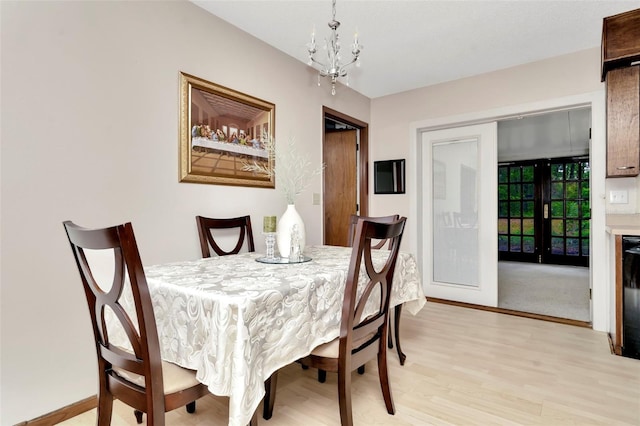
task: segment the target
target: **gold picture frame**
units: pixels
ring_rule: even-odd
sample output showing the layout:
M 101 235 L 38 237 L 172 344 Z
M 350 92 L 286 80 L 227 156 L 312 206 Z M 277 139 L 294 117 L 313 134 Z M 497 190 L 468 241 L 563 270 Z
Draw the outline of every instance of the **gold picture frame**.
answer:
M 180 182 L 184 182 L 274 188 L 275 184 L 274 176 L 243 169 L 249 164 L 264 164 L 267 170 L 273 170 L 273 158 L 265 148 L 266 141 L 275 141 L 275 104 L 233 90 L 185 73 L 180 72 L 180 157 L 179 176 Z

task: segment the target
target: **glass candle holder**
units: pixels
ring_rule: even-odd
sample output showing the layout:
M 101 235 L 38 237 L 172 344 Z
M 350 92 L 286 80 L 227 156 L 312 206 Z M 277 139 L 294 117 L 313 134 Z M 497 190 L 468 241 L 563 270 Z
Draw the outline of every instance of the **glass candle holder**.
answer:
M 266 250 L 265 258 L 271 260 L 275 259 L 275 247 L 276 233 L 274 232 L 264 232 L 263 235 L 265 236 Z

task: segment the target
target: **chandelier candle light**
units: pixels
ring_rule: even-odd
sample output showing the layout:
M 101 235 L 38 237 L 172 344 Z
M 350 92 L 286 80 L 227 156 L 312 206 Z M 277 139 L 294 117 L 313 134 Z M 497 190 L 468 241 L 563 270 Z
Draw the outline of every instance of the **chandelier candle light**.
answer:
M 355 63 L 357 67 L 361 66 L 359 57 L 362 47 L 358 41 L 357 31 L 354 36 L 354 41 L 351 47 L 352 58 L 347 64 L 341 64 L 340 47 L 339 36 L 336 30 L 340 27 L 340 22 L 336 20 L 336 0 L 332 0 L 332 20 L 327 23 L 331 30 L 331 34 L 329 38 L 325 40 L 325 44 L 324 48 L 327 52 L 328 63 L 326 64 L 320 61 L 316 60 L 314 56 L 317 51 L 315 39 L 315 29 L 313 30 L 310 43 L 307 46 L 309 56 L 308 65 L 316 64 L 320 67 L 318 78 L 318 86 L 320 86 L 320 77 L 330 77 L 332 88 L 331 92 L 334 96 L 336 92 L 335 86 L 338 78 L 343 77 L 347 77 L 346 85 L 349 86 L 347 67 Z

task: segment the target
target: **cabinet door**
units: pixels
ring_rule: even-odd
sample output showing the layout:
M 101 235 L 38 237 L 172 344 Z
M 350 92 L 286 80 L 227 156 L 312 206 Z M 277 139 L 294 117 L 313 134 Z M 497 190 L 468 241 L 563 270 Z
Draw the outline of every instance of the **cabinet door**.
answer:
M 640 9 L 630 11 L 609 17 L 603 18 L 602 50 L 602 78 L 605 79 L 607 72 L 613 69 L 630 66 L 631 63 L 640 59 Z
M 630 177 L 639 175 L 640 157 L 640 124 L 639 120 L 640 100 L 640 66 L 633 66 L 609 71 L 606 76 L 607 92 L 607 177 Z

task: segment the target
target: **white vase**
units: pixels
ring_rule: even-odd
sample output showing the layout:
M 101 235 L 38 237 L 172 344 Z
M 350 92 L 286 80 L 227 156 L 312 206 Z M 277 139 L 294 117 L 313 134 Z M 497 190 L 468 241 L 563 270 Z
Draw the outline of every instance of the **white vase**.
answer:
M 306 238 L 304 223 L 301 217 L 297 211 L 294 204 L 289 204 L 287 209 L 278 222 L 276 233 L 276 240 L 279 253 L 281 257 L 289 258 L 291 248 L 291 244 L 292 230 L 295 224 L 297 226 L 299 250 L 302 255 L 305 246 Z

